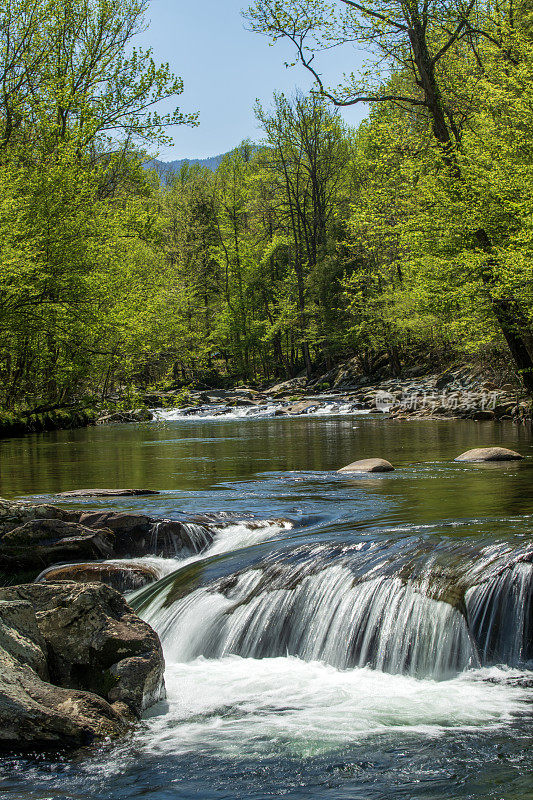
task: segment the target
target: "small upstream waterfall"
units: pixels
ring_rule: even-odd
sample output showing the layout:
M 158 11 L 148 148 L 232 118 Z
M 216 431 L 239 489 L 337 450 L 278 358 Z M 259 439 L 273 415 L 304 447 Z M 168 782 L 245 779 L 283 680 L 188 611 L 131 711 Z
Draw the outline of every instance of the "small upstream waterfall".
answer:
M 305 416 L 309 417 L 318 416 L 366 415 L 373 411 L 377 413 L 381 409 L 362 409 L 360 404 L 354 401 L 331 398 L 322 398 L 304 405 L 302 409 L 295 409 L 289 401 L 272 401 L 261 403 L 251 407 L 237 407 L 221 404 L 210 404 L 185 408 L 163 409 L 153 409 L 154 421 L 166 422 L 189 420 L 229 420 L 260 419 L 284 416 Z
M 212 544 L 214 537 L 213 530 L 202 525 L 194 523 L 167 521 L 155 522 L 152 528 L 150 550 L 155 556 L 162 555 L 171 558 L 183 554 L 183 551 L 187 551 L 191 554 L 197 554 L 203 552 Z
M 522 665 L 532 657 L 533 565 L 523 562 L 523 554 L 510 554 L 508 546 L 461 555 L 471 562 L 458 565 L 456 545 L 440 548 L 440 563 L 433 552 L 427 561 L 427 542 L 417 551 L 415 543 L 402 543 L 396 552 L 382 543 L 358 553 L 358 548 L 301 550 L 268 559 L 251 568 L 214 581 L 173 602 L 167 602 L 169 588 L 153 589 L 142 615 L 158 629 L 169 659 L 183 663 L 201 656 L 211 659 L 234 655 L 249 658 L 296 656 L 308 662 L 321 661 L 340 669 L 366 666 L 389 673 L 444 679 L 468 669 L 495 664 Z M 453 585 L 450 564 L 459 570 Z M 445 553 L 449 556 L 448 567 L 443 569 Z M 510 564 L 502 569 L 505 558 Z

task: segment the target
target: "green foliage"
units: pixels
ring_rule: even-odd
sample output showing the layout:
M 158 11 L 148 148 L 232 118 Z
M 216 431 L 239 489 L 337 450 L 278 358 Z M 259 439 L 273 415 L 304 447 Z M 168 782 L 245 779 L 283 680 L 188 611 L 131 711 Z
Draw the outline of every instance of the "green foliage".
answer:
M 195 115 L 157 113 L 158 102 L 182 93 L 182 81 L 132 45 L 147 6 L 146 0 L 7 0 L 0 14 L 4 45 L 0 59 L 0 405 L 14 415 L 2 424 L 16 424 L 25 408 L 48 414 L 47 408 L 76 400 L 112 399 L 118 409 L 140 406 L 147 386 L 179 393 L 178 401 L 188 402 L 188 389 L 244 382 L 248 384 L 329 370 L 340 360 L 356 357 L 362 369 L 400 372 L 407 366 L 435 367 L 457 357 L 478 357 L 488 350 L 509 354 L 527 387 L 533 390 L 533 45 L 529 8 L 448 0 L 428 3 L 258 0 L 247 13 L 253 28 L 274 40 L 290 39 L 297 59 L 316 79 L 311 95 L 275 96 L 271 108 L 255 108 L 264 136 L 259 146 L 246 141 L 226 156 L 216 171 L 186 164 L 162 187 L 156 173 L 143 169 L 144 149 L 165 142 L 167 124 L 196 124 Z M 344 77 L 338 88 L 327 88 L 318 69 L 321 50 L 357 42 L 368 46 L 370 67 Z M 355 132 L 343 125 L 334 106 L 370 102 L 370 116 Z
M 154 314 L 166 264 L 156 247 L 161 230 L 150 199 L 157 187 L 141 166 L 144 156 L 138 146 L 165 142 L 167 124 L 195 123 L 195 118 L 176 112 L 160 116 L 155 105 L 182 92 L 182 81 L 171 74 L 167 65 L 156 66 L 151 53 L 132 49 L 131 41 L 143 24 L 146 0 L 7 0 L 0 11 L 1 50 L 0 55 L 0 307 L 0 405 L 7 407 L 59 404 L 87 393 L 108 393 L 114 381 L 130 381 L 137 368 L 137 350 L 148 347 L 143 335 Z

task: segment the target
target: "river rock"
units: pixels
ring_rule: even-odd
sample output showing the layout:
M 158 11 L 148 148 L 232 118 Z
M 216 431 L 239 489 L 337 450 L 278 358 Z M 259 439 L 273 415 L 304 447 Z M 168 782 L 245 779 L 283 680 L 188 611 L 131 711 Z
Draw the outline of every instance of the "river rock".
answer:
M 517 452 L 506 448 L 496 446 L 485 448 L 475 448 L 468 451 L 455 458 L 455 462 L 483 462 L 520 460 L 524 457 Z
M 0 748 L 14 750 L 88 745 L 96 740 L 124 734 L 143 710 L 164 695 L 163 675 L 164 663 L 158 638 L 149 626 L 138 618 L 117 593 L 101 584 L 84 585 L 61 583 L 20 586 L 0 590 Z
M 116 558 L 132 558 L 150 555 L 169 557 L 202 552 L 213 542 L 214 530 L 199 524 L 152 518 L 145 515 L 132 512 L 82 511 L 52 506 L 10 502 L 0 499 L 0 580 L 9 583 L 33 580 L 48 566 L 69 562 L 101 561 Z
M 117 424 L 124 424 L 146 422 L 152 421 L 154 418 L 154 413 L 147 409 L 135 409 L 133 410 L 116 412 L 104 415 L 95 420 L 97 425 Z
M 91 583 L 100 582 L 122 593 L 136 590 L 150 583 L 155 582 L 158 578 L 157 572 L 150 567 L 140 564 L 130 564 L 124 562 L 120 563 L 91 563 L 71 564 L 50 567 L 44 571 L 36 578 L 36 582 L 44 581 L 48 582 L 67 581 L 81 583 Z
M 0 498 L 0 538 L 6 533 L 32 520 L 51 519 L 65 520 L 67 516 L 64 509 L 49 505 L 44 504 L 40 505 L 8 501 L 4 499 Z
M 82 525 L 95 529 L 110 529 L 114 535 L 114 550 L 113 557 L 125 558 L 130 557 L 138 557 L 149 554 L 165 557 L 174 557 L 185 551 L 193 553 L 201 552 L 212 543 L 214 534 L 211 530 L 203 526 L 170 520 L 156 520 L 145 515 L 133 513 L 99 512 L 87 512 L 79 514 L 74 511 Z
M 99 560 L 111 557 L 114 551 L 114 536 L 111 530 L 104 528 L 94 530 L 79 524 L 55 519 L 34 519 L 4 534 L 0 541 L 0 569 L 14 568 L 21 571 L 30 568 L 43 568 L 57 563 L 83 559 Z
M 472 419 L 475 421 L 490 421 L 495 419 L 495 413 L 491 410 L 487 410 L 481 409 L 473 412 Z
M 312 410 L 317 408 L 317 402 L 301 401 L 302 402 L 297 402 L 291 405 L 286 409 L 287 413 L 292 414 L 299 415 L 308 413 Z
M 153 495 L 161 494 L 160 492 L 155 490 L 125 489 L 78 489 L 59 493 L 55 496 L 63 498 L 106 497 L 140 496 Z
M 368 459 L 365 459 L 354 462 L 338 470 L 338 473 L 373 473 L 394 471 L 393 465 L 389 462 L 380 458 L 372 458 Z
M 119 593 L 101 583 L 85 584 L 60 582 L 32 584 L 0 589 L 0 601 L 28 604 L 33 608 L 38 628 L 46 645 L 48 669 L 51 683 L 65 688 L 92 692 L 112 704 L 117 704 L 121 713 L 135 717 L 164 696 L 164 662 L 159 639 L 149 625 L 136 616 Z

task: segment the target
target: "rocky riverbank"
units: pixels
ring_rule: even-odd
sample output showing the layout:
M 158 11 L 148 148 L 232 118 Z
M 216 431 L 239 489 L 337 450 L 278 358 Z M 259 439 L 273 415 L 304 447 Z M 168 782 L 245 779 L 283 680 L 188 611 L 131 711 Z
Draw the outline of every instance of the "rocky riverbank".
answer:
M 144 710 L 164 697 L 164 663 L 160 641 L 153 630 L 135 615 L 119 592 L 138 588 L 156 580 L 158 575 L 148 567 L 126 561 L 109 564 L 102 559 L 135 557 L 149 553 L 167 556 L 199 552 L 210 544 L 214 533 L 206 526 L 151 518 L 142 514 L 99 511 L 76 511 L 52 505 L 38 505 L 0 500 L 0 580 L 7 585 L 0 589 L 0 748 L 8 750 L 77 747 L 126 733 Z M 101 490 L 86 490 L 79 495 L 103 494 Z M 13 584 L 37 578 L 36 583 Z
M 339 382 L 332 390 L 314 382 L 310 384 L 303 378 L 296 378 L 260 391 L 247 388 L 191 392 L 176 405 L 170 396 L 160 397 L 160 410 L 155 410 L 156 419 L 178 419 L 182 417 L 265 416 L 294 416 L 354 413 L 384 413 L 395 419 L 410 418 L 455 418 L 487 421 L 509 420 L 519 422 L 531 420 L 531 401 L 517 387 L 510 384 L 497 384 L 465 368 L 457 369 L 418 378 L 390 379 L 376 383 L 361 379 L 358 385 L 353 379 Z M 173 405 L 175 413 L 164 408 Z
M 350 361 L 311 381 L 302 376 L 260 389 L 243 386 L 230 389 L 199 389 L 151 391 L 139 397 L 144 406 L 127 410 L 60 410 L 34 414 L 13 415 L 0 412 L 0 439 L 33 433 L 97 425 L 144 423 L 167 418 L 169 410 L 179 410 L 185 416 L 222 416 L 239 411 L 244 416 L 253 415 L 256 408 L 268 416 L 298 416 L 315 413 L 387 413 L 393 418 L 457 418 L 477 421 L 508 420 L 519 422 L 531 421 L 533 414 L 533 400 L 525 394 L 518 383 L 506 383 L 502 380 L 490 379 L 480 370 L 465 366 L 454 367 L 435 374 L 374 380 L 357 372 Z
M 4 584 L 35 580 L 42 571 L 55 565 L 74 562 L 78 565 L 112 559 L 136 558 L 148 554 L 165 557 L 185 556 L 201 552 L 211 544 L 214 534 L 209 525 L 153 518 L 139 513 L 120 513 L 104 511 L 79 511 L 51 505 L 38 505 L 0 500 L 0 582 Z M 119 574 L 119 567 L 112 568 L 102 564 L 100 580 L 119 588 L 138 588 L 140 575 L 127 566 Z M 91 571 L 92 581 L 96 576 L 96 564 Z M 145 579 L 152 579 L 152 575 L 146 574 Z M 63 571 L 62 579 L 67 577 Z

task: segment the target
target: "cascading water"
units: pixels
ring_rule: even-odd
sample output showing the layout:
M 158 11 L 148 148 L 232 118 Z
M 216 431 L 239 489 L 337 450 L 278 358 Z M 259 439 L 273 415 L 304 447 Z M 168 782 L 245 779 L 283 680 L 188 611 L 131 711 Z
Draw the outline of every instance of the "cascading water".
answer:
M 183 551 L 187 551 L 191 554 L 197 554 L 203 552 L 212 544 L 214 537 L 213 530 L 199 524 L 183 522 L 178 524 L 178 530 L 175 521 L 161 521 L 153 524 L 151 535 L 151 543 L 150 550 L 155 556 L 164 555 L 168 557 L 174 557 L 183 554 Z
M 473 636 L 479 644 L 481 661 L 485 664 L 497 664 L 524 665 L 533 660 L 533 565 L 529 563 L 518 563 L 510 569 L 506 569 L 495 578 L 467 591 L 465 598 L 466 602 L 467 616 Z
M 296 656 L 306 661 L 321 661 L 341 669 L 368 666 L 385 672 L 444 679 L 470 668 L 500 663 L 518 667 L 531 657 L 533 566 L 524 562 L 524 549 L 510 553 L 508 544 L 488 550 L 461 547 L 461 560 L 458 564 L 458 548 L 452 544 L 428 555 L 427 543 L 410 540 L 393 547 L 375 544 L 352 548 L 299 548 L 270 558 L 249 569 L 209 583 L 176 602 L 168 603 L 168 586 L 140 592 L 136 602 L 142 605 L 144 617 L 158 629 L 170 659 L 185 662 L 201 656 L 212 659 L 232 655 L 255 659 Z
M 310 403 L 307 407 L 300 410 L 291 409 L 291 403 L 282 401 L 259 403 L 252 407 L 237 407 L 221 404 L 212 404 L 182 408 L 166 409 L 162 410 L 158 409 L 153 410 L 154 420 L 161 422 L 172 422 L 188 420 L 214 420 L 221 419 L 228 420 L 263 419 L 281 416 L 303 416 L 312 417 L 354 415 L 367 415 L 373 411 L 377 413 L 379 409 L 363 409 L 358 402 L 332 398 L 323 398 Z
M 154 572 L 160 579 L 173 573 L 182 566 L 197 562 L 205 556 L 214 556 L 247 547 L 275 537 L 282 532 L 290 530 L 293 526 L 292 521 L 280 519 L 266 520 L 249 519 L 233 520 L 222 515 L 207 515 L 206 525 L 196 522 L 161 521 L 154 524 L 151 531 L 150 554 L 142 557 L 125 559 L 111 559 L 105 562 L 117 566 L 124 564 L 145 566 Z

